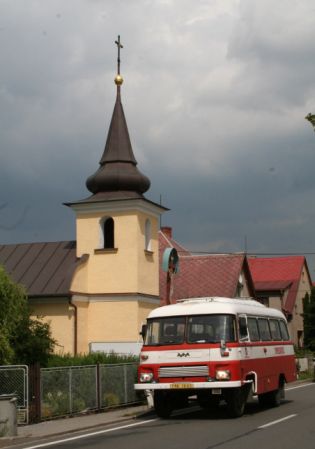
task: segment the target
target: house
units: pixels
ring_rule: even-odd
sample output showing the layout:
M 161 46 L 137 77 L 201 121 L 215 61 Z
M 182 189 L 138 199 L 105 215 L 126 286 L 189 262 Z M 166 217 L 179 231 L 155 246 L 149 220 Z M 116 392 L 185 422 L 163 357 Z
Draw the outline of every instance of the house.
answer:
M 179 272 L 172 276 L 170 289 L 170 302 L 175 302 L 181 299 L 189 298 L 210 296 L 233 297 L 255 297 L 254 285 L 251 276 L 246 256 L 242 254 L 198 255 L 193 255 L 172 239 L 172 229 L 169 227 L 162 227 L 159 238 L 160 250 L 160 260 L 162 260 L 162 255 L 166 248 L 172 246 L 177 250 L 179 257 Z M 163 272 L 160 264 L 160 290 L 161 304 L 166 304 L 168 295 L 167 273 Z
M 255 257 L 249 257 L 249 265 L 253 280 L 257 296 L 265 305 L 276 308 L 283 311 L 287 318 L 291 337 L 298 347 L 303 347 L 303 299 L 307 293 L 310 293 L 312 284 L 306 260 L 304 256 L 288 256 L 286 257 L 261 258 Z

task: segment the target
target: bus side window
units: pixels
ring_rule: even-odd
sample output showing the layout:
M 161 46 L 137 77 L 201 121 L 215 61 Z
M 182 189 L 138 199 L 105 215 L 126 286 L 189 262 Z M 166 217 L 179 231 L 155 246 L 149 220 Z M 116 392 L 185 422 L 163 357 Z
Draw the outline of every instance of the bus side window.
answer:
M 264 318 L 258 318 L 258 325 L 260 336 L 262 341 L 269 341 L 271 340 L 271 336 L 269 326 L 268 319 Z
M 239 337 L 240 341 L 247 341 L 248 339 L 248 333 L 246 316 L 239 316 Z
M 279 326 L 279 321 L 276 319 L 270 319 L 269 322 L 272 339 L 272 340 L 277 341 L 283 340 L 282 339 L 281 334 Z
M 286 323 L 282 320 L 279 321 L 280 327 L 280 328 L 282 339 L 286 341 L 290 340 L 289 334 L 288 332 Z
M 258 327 L 257 319 L 253 317 L 248 317 L 248 325 L 250 340 L 253 341 L 259 341 L 260 339 L 260 337 Z

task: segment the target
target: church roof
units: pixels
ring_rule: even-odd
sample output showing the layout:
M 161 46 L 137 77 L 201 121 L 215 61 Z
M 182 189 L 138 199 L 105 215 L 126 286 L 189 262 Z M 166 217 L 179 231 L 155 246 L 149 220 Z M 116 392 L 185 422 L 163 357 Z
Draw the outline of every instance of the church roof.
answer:
M 150 180 L 138 170 L 130 139 L 126 120 L 121 100 L 121 86 L 124 80 L 120 75 L 120 50 L 122 46 L 120 43 L 120 36 L 116 42 L 118 49 L 118 73 L 115 79 L 115 83 L 117 87 L 116 100 L 107 137 L 104 151 L 100 161 L 98 170 L 87 179 L 86 184 L 87 188 L 93 195 L 88 201 L 92 200 L 94 195 L 101 193 L 105 193 L 112 198 L 117 197 L 117 192 L 124 196 L 133 198 L 136 196 L 140 197 L 150 188 Z
M 107 192 L 130 192 L 131 198 L 135 192 L 139 197 L 150 188 L 150 180 L 138 170 L 136 160 L 132 148 L 126 121 L 120 97 L 119 85 L 118 87 L 116 101 L 108 133 L 105 149 L 100 161 L 100 166 L 96 172 L 87 179 L 86 186 L 94 195 L 100 193 Z
M 64 241 L 60 242 L 29 243 L 19 244 L 0 245 L 0 265 L 3 265 L 13 281 L 22 285 L 26 288 L 27 293 L 30 297 L 65 296 L 70 296 L 70 287 L 77 260 L 76 255 L 76 243 L 73 241 Z

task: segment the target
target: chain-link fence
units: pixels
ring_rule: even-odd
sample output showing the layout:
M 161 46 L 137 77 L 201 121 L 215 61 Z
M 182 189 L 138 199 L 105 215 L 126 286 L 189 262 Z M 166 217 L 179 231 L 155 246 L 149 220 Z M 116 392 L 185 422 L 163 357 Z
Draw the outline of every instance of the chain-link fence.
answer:
M 139 396 L 134 389 L 134 384 L 136 380 L 137 368 L 137 364 L 125 364 L 123 365 L 100 365 L 100 387 L 99 392 L 100 396 L 100 407 L 103 408 L 138 402 L 139 400 Z
M 0 367 L 0 395 L 12 394 L 16 397 L 17 401 L 17 416 L 18 424 L 28 424 L 28 399 L 29 395 L 28 386 L 28 367 L 24 365 L 5 365 Z
M 136 378 L 137 364 L 124 364 L 122 365 L 98 365 L 55 368 L 45 368 L 41 369 L 41 419 L 48 419 L 54 417 L 80 413 L 111 407 L 139 402 L 143 398 L 138 396 L 134 390 L 134 383 Z

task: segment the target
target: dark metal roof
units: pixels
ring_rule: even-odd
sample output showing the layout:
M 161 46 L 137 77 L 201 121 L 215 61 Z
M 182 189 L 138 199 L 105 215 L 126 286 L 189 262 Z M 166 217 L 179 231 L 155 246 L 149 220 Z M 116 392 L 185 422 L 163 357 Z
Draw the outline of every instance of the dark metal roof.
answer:
M 69 296 L 71 282 L 77 261 L 76 254 L 76 242 L 72 241 L 59 242 L 31 243 L 20 244 L 0 245 L 0 264 L 3 265 L 8 273 L 15 282 L 24 285 L 29 296 Z
M 88 203 L 101 203 L 105 201 L 107 202 L 114 201 L 117 203 L 119 201 L 123 201 L 127 199 L 129 201 L 141 199 L 146 202 L 159 208 L 164 211 L 168 211 L 169 209 L 162 205 L 154 202 L 146 198 L 140 194 L 136 192 L 126 191 L 118 191 L 114 192 L 100 192 L 87 198 L 78 201 L 68 202 L 63 204 L 70 207 L 73 205 L 78 205 Z
M 87 189 L 94 194 L 101 192 L 113 192 L 117 191 L 136 192 L 141 195 L 149 189 L 150 185 L 150 180 L 138 170 L 136 160 L 132 148 L 126 121 L 120 96 L 120 86 L 117 86 L 117 96 L 104 151 L 100 161 L 100 166 L 98 170 L 86 180 Z

